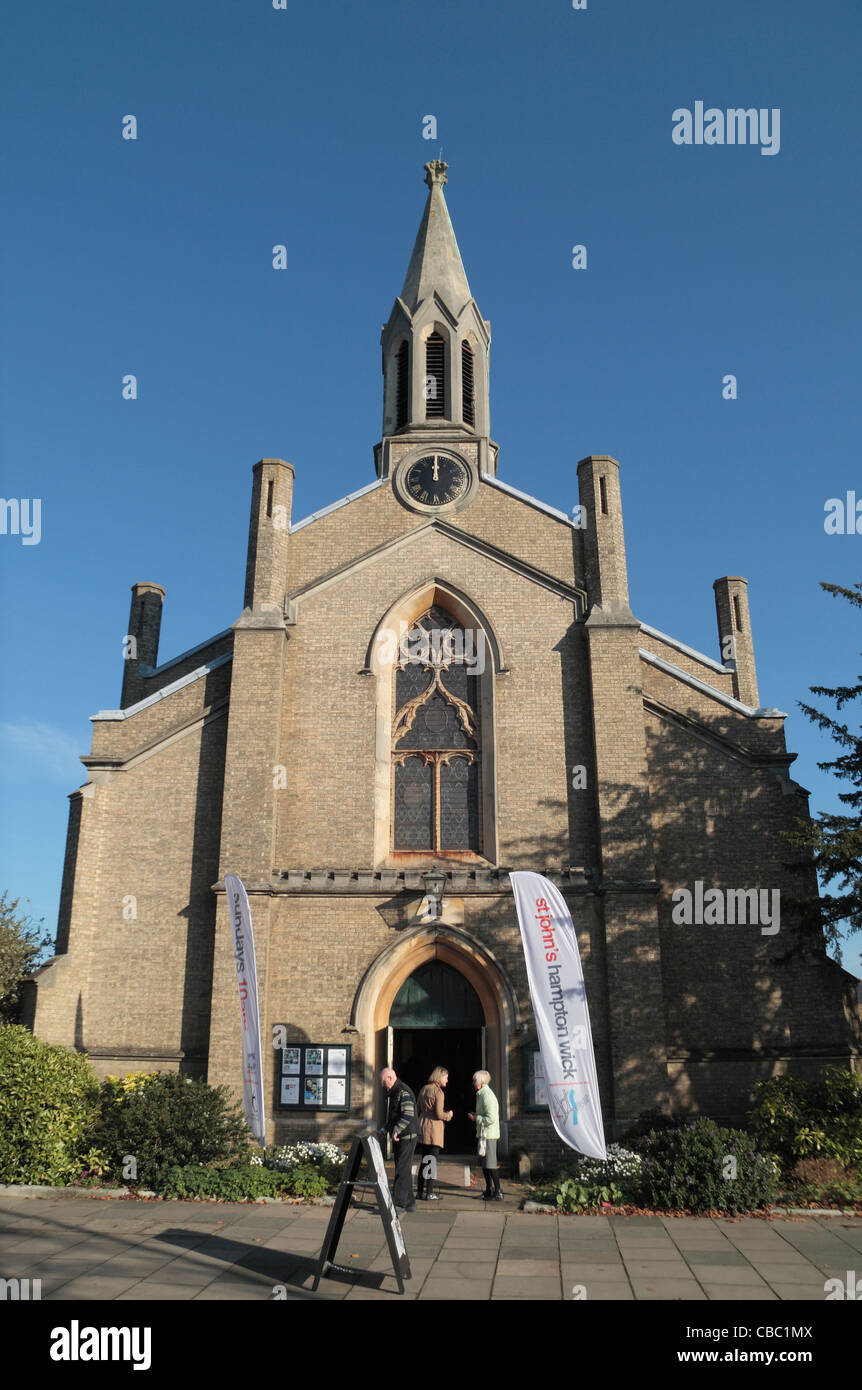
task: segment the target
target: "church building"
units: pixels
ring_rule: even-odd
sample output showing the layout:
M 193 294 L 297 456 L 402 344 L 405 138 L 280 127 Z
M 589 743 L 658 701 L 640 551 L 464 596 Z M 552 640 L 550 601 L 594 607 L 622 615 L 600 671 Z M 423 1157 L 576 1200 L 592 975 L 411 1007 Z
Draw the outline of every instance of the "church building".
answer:
M 254 465 L 244 606 L 229 628 L 160 663 L 161 585 L 134 583 L 120 706 L 94 714 L 86 783 L 72 794 L 55 957 L 29 987 L 26 1020 L 40 1038 L 86 1051 L 99 1075 L 162 1068 L 241 1090 L 240 1009 L 223 875 L 237 873 L 250 895 L 259 979 L 268 1144 L 310 1137 L 340 1141 L 382 1118 L 381 1067 L 390 1064 L 416 1088 L 437 1064 L 449 1069 L 447 1152 L 470 1153 L 471 1073 L 486 1067 L 500 1102 L 503 1152 L 551 1161 L 562 1152 L 550 1120 L 509 870 L 546 873 L 568 902 L 580 945 L 608 1140 L 648 1108 L 742 1120 L 757 1080 L 787 1071 L 808 1076 L 827 1062 L 858 1068 L 862 1042 L 855 978 L 825 955 L 820 927 L 794 905 L 817 888 L 812 866 L 781 835 L 808 813 L 807 792 L 792 780 L 781 711 L 760 706 L 746 579 L 716 579 L 717 650 L 709 656 L 640 620 L 630 606 L 618 461 L 601 454 L 577 463 L 578 505 L 568 514 L 529 494 L 529 460 L 512 460 L 504 481 L 490 429 L 489 326 L 471 294 L 444 196 L 446 164 L 426 163 L 427 201 L 403 286 L 382 333 L 383 423 L 371 481 L 358 472 L 355 490 L 308 517 L 292 516 L 293 465 L 269 457 Z

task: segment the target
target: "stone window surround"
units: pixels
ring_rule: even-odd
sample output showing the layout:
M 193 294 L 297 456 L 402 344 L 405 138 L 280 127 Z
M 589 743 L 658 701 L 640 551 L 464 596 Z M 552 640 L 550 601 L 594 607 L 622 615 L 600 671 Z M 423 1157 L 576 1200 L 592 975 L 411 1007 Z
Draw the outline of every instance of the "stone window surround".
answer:
M 453 587 L 434 578 L 400 598 L 379 621 L 370 643 L 370 667 L 375 683 L 374 868 L 382 868 L 424 861 L 428 864 L 469 861 L 478 864 L 496 864 L 498 860 L 496 816 L 495 688 L 495 677 L 503 667 L 498 641 L 489 623 L 477 606 Z M 392 847 L 392 799 L 394 780 L 392 752 L 392 732 L 395 714 L 394 667 L 381 664 L 378 634 L 388 628 L 397 631 L 400 621 L 410 626 L 436 603 L 466 628 L 482 629 L 486 643 L 486 669 L 479 678 L 479 709 L 482 740 L 480 814 L 482 854 L 467 851 L 439 852 L 394 851 Z

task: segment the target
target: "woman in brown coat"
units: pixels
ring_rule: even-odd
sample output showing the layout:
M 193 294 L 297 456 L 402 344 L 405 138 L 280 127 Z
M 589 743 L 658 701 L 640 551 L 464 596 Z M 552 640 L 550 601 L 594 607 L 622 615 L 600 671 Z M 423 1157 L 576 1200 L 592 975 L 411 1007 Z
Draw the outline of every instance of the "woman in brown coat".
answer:
M 442 1200 L 434 1191 L 434 1184 L 437 1168 L 437 1157 L 444 1144 L 444 1124 L 452 1119 L 454 1113 L 443 1109 L 444 1098 L 443 1089 L 448 1082 L 448 1070 L 439 1066 L 432 1071 L 427 1085 L 420 1091 L 418 1098 L 418 1113 L 420 1134 L 417 1197 L 422 1200 Z

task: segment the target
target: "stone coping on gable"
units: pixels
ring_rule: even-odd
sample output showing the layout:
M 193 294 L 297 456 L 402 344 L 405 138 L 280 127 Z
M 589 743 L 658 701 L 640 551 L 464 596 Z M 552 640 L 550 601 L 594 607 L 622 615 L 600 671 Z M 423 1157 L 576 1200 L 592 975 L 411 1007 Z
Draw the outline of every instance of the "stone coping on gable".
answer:
M 773 708 L 753 708 L 719 690 L 644 648 L 638 648 L 638 655 L 649 664 L 741 714 L 749 718 L 787 718 L 787 713 Z
M 288 534 L 292 534 L 303 528 L 312 522 L 341 508 L 356 499 L 382 486 L 388 479 L 380 478 L 320 509 L 297 522 L 290 525 Z
M 202 651 L 231 636 L 233 629 L 229 627 L 155 667 L 150 666 L 140 663 L 138 669 L 139 675 L 147 680 L 158 676 L 171 667 L 180 663 L 196 653 Z
M 648 624 L 641 622 L 640 627 L 642 632 L 661 641 L 720 674 L 729 675 L 733 673 L 732 667 L 726 666 L 694 648 Z
M 576 525 L 572 518 L 564 512 L 501 480 L 494 475 L 482 472 L 480 476 L 481 481 L 510 495 L 538 510 L 564 523 L 572 530 L 582 529 Z
M 223 654 L 132 705 L 120 710 L 103 710 L 90 717 L 91 722 L 104 721 L 119 721 L 124 720 L 165 698 L 213 671 L 232 660 L 233 656 L 232 651 Z

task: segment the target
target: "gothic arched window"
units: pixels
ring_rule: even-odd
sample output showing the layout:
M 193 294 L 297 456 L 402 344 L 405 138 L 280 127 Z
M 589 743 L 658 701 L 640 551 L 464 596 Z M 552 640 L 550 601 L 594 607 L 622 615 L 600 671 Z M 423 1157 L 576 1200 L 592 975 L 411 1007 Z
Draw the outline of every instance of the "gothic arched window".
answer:
M 467 632 L 443 609 L 435 605 L 404 634 L 395 668 L 395 718 L 393 732 L 394 789 L 393 850 L 437 853 L 464 851 L 480 852 L 480 766 L 479 681 L 475 632 Z

